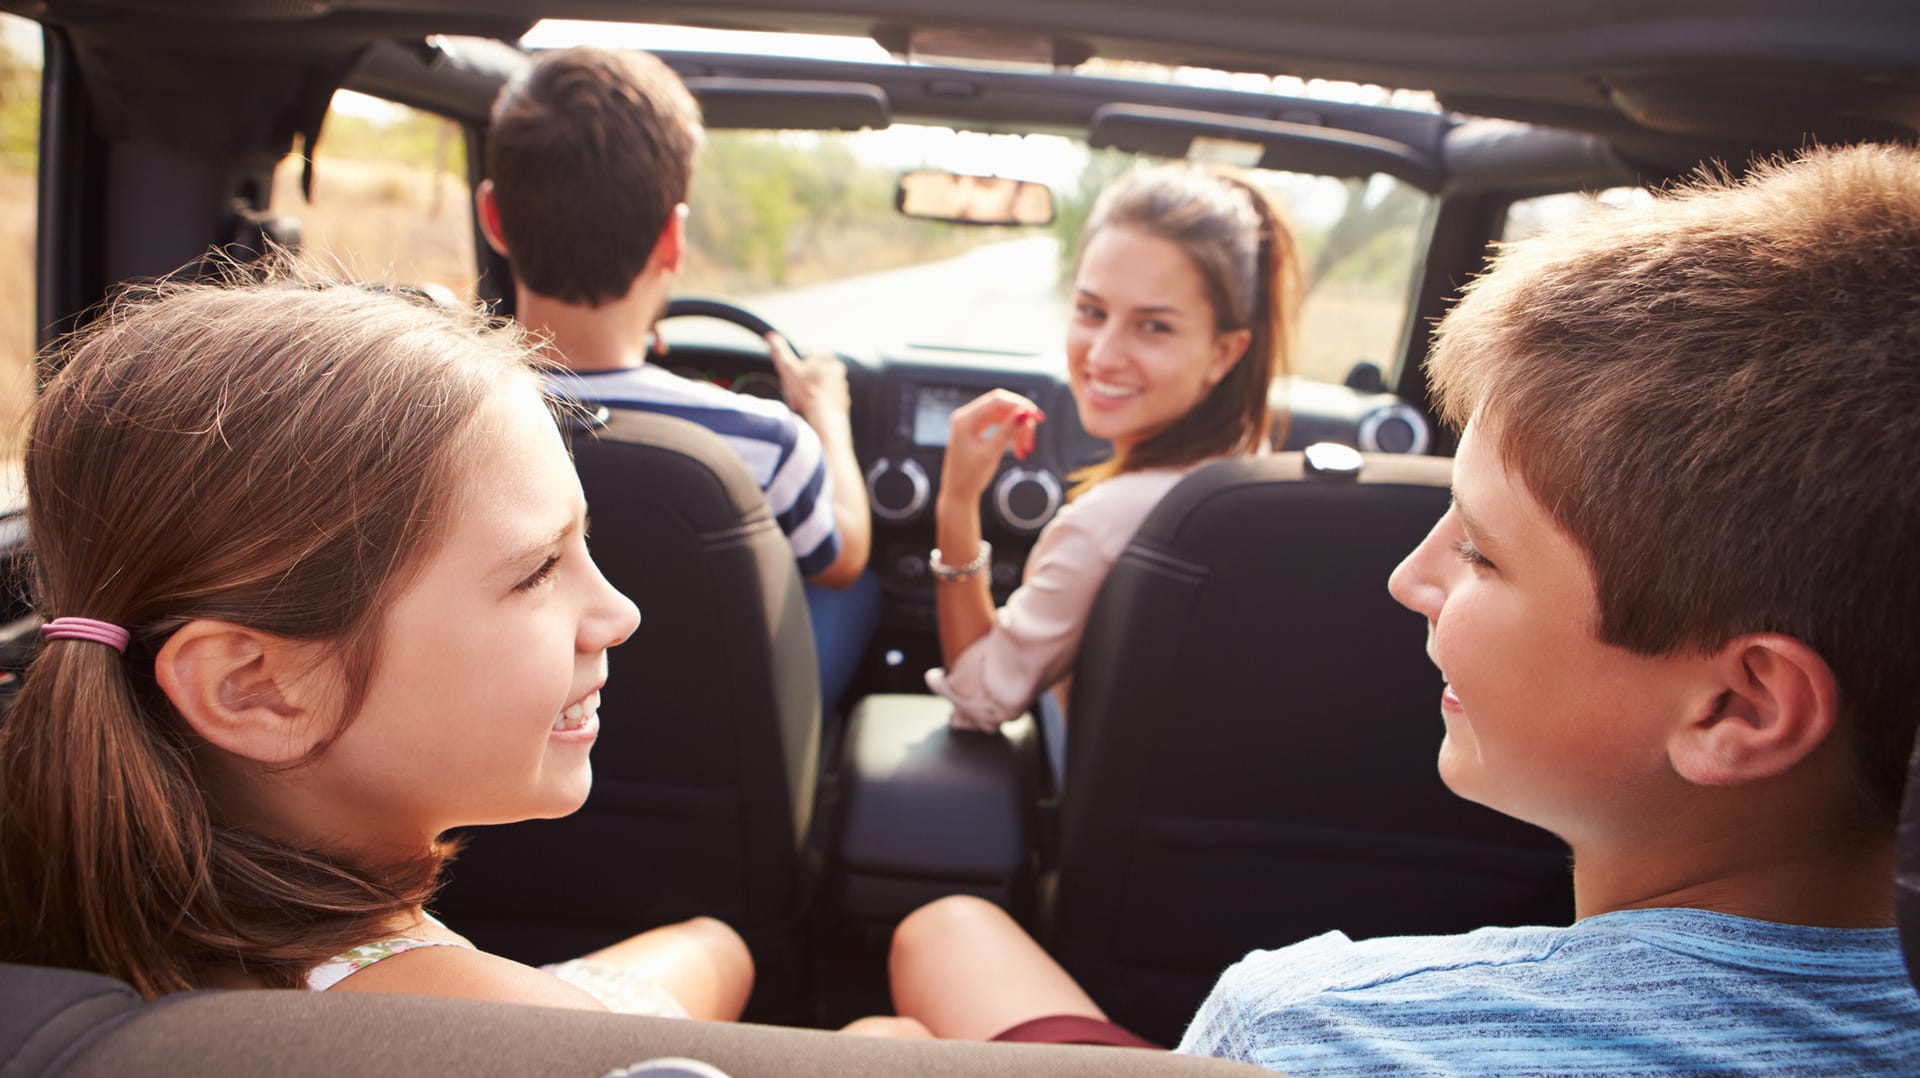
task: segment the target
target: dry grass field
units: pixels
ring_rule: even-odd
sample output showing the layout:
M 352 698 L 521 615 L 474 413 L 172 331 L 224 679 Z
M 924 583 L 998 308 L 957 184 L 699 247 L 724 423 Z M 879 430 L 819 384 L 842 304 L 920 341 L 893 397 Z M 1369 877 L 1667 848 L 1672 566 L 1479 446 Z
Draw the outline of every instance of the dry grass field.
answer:
M 397 163 L 328 158 L 324 154 L 315 166 L 314 200 L 309 204 L 300 193 L 301 159 L 289 155 L 276 170 L 271 205 L 275 212 L 298 217 L 302 222 L 303 255 L 329 268 L 342 269 L 354 278 L 406 284 L 439 283 L 469 301 L 474 297 L 475 265 L 469 194 L 465 184 L 455 176 Z
M 1407 302 L 1404 289 L 1376 284 L 1330 282 L 1316 289 L 1303 308 L 1294 374 L 1317 382 L 1342 383 L 1355 363 L 1364 359 L 1375 363 L 1390 380 L 1402 346 L 1402 324 Z
M 302 219 L 305 256 L 358 277 L 409 283 L 431 282 L 445 285 L 466 298 L 473 298 L 474 264 L 466 188 L 454 177 L 441 173 L 437 190 L 426 170 L 384 163 L 324 159 L 316 174 L 315 200 L 309 205 L 300 195 L 298 162 L 290 157 L 276 173 L 273 209 Z M 22 443 L 24 417 L 34 389 L 33 258 L 36 186 L 33 176 L 0 171 L 0 460 L 14 460 Z
M 23 422 L 34 388 L 32 357 L 36 335 L 33 320 L 33 258 L 36 184 L 32 175 L 0 172 L 0 460 L 11 461 L 16 457 L 24 434 Z

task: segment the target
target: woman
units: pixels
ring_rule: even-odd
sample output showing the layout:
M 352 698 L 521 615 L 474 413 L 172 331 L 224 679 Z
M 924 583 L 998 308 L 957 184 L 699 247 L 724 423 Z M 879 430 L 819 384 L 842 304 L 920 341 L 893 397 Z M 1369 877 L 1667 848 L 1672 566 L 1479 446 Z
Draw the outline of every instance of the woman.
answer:
M 1189 472 L 1210 459 L 1261 452 L 1268 442 L 1270 382 L 1288 371 L 1288 343 L 1298 301 L 1299 265 L 1291 233 L 1265 195 L 1243 179 L 1179 166 L 1136 170 L 1101 193 L 1082 237 L 1067 344 L 1070 384 L 1084 430 L 1113 444 L 1111 458 L 1079 473 L 1069 503 L 1042 532 L 1027 562 L 1022 585 L 997 612 L 989 588 L 990 545 L 982 540 L 980 502 L 1006 450 L 1024 459 L 1044 418 L 1034 403 L 1006 390 L 991 391 L 953 413 L 936 509 L 938 546 L 931 557 L 945 670 L 930 671 L 929 687 L 955 704 L 954 726 L 989 731 L 1024 712 L 1038 693 L 1064 682 L 1075 660 L 1089 609 L 1111 565 L 1157 501 Z

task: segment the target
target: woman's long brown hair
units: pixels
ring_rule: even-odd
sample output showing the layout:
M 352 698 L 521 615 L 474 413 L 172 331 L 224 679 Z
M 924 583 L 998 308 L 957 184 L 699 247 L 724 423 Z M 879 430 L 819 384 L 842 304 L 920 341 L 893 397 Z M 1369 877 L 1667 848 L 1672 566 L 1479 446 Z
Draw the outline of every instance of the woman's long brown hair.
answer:
M 1128 450 L 1074 474 L 1076 495 L 1115 475 L 1147 468 L 1184 466 L 1212 457 L 1249 453 L 1267 439 L 1284 435 L 1285 415 L 1275 426 L 1270 417 L 1269 394 L 1274 380 L 1290 374 L 1292 341 L 1301 291 L 1301 267 L 1292 231 L 1269 197 L 1256 185 L 1232 173 L 1163 166 L 1135 170 L 1108 187 L 1098 199 L 1080 239 L 1080 254 L 1102 229 L 1122 226 L 1159 236 L 1179 246 L 1203 278 L 1218 333 L 1250 329 L 1251 339 L 1240 359 L 1199 403 L 1173 424 Z
M 294 640 L 324 643 L 343 673 L 335 735 L 356 713 L 379 648 L 380 612 L 442 535 L 463 477 L 457 463 L 472 448 L 475 415 L 502 386 L 527 377 L 525 345 L 513 331 L 374 289 L 301 280 L 282 268 L 267 282 L 157 286 L 124 298 L 58 351 L 63 366 L 39 397 L 26 453 L 33 601 L 42 615 L 99 618 L 132 631 L 125 655 L 91 642 L 47 641 L 33 660 L 13 709 L 0 726 L 0 960 L 97 970 L 127 980 L 147 997 L 205 984 L 211 974 L 240 972 L 269 985 L 294 986 L 315 963 L 368 940 L 432 893 L 446 851 L 429 847 L 401 864 L 355 864 L 322 850 L 294 848 L 230 824 L 208 792 L 210 747 L 196 737 L 155 683 L 154 655 L 172 631 L 193 618 L 221 619 Z

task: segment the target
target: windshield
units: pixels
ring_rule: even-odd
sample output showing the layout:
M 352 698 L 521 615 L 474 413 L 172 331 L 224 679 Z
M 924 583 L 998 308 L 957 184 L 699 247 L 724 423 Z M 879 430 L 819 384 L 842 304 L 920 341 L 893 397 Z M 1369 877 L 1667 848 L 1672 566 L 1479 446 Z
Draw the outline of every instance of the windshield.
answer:
M 1105 184 L 1135 164 L 1136 157 L 1053 134 L 988 134 L 897 123 L 883 130 L 858 132 L 711 131 L 695 175 L 688 229 L 691 249 L 677 293 L 726 297 L 759 313 L 800 344 L 857 354 L 896 353 L 912 348 L 1032 355 L 1036 364 L 1057 363 L 1064 339 L 1074 250 L 1093 200 Z M 1402 348 L 1414 275 L 1424 254 L 1432 197 L 1387 176 L 1351 181 L 1276 171 L 1254 171 L 1253 179 L 1278 197 L 1298 233 L 1308 284 L 1294 373 L 1307 379 L 1341 383 L 1357 362 L 1374 362 L 1391 381 Z M 895 211 L 895 183 L 902 172 L 924 167 L 1045 182 L 1055 194 L 1056 218 L 1049 226 L 976 226 L 910 219 Z M 740 341 L 719 324 L 675 321 L 665 331 L 672 342 Z

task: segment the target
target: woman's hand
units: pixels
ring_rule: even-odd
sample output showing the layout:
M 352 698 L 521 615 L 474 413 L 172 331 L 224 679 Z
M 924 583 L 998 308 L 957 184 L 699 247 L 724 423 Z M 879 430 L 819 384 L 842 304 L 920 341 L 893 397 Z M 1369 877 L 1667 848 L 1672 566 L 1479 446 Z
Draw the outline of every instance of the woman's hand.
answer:
M 1034 448 L 1037 427 L 1046 417 L 1029 399 L 1004 389 L 994 389 L 956 410 L 950 418 L 950 435 L 945 452 L 941 481 L 941 498 L 977 502 L 993 478 L 1003 454 L 1011 449 L 1017 458 L 1024 459 Z

